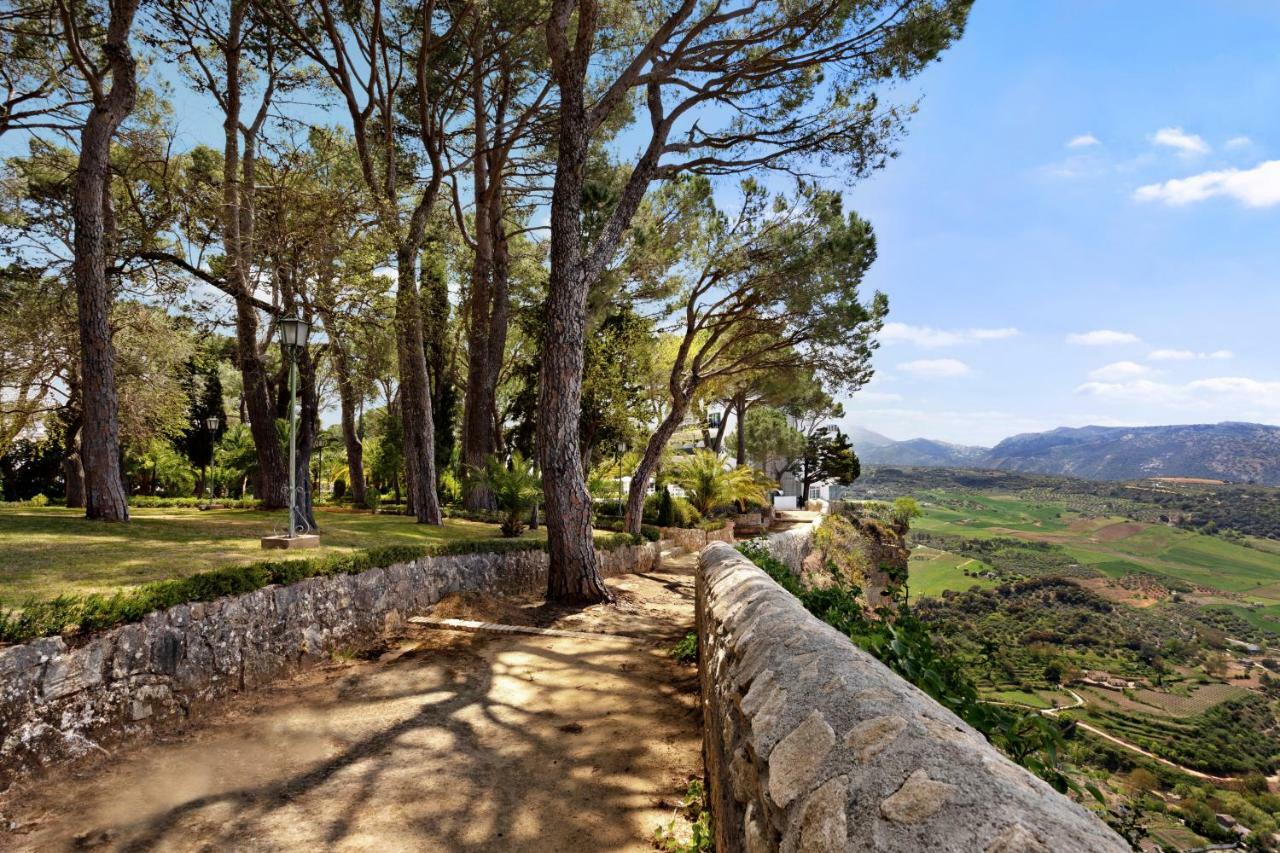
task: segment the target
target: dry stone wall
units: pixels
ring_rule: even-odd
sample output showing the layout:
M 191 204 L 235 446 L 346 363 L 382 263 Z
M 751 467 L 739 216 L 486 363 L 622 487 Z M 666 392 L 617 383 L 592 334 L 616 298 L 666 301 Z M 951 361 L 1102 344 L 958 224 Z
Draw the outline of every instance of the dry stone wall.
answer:
M 59 636 L 0 650 L 0 791 L 19 775 L 42 766 L 61 762 L 186 719 L 231 693 L 252 689 L 338 651 L 365 648 L 450 593 L 483 590 L 514 593 L 545 589 L 549 555 L 534 551 L 429 557 L 356 574 L 312 578 L 287 586 L 270 586 L 241 596 L 179 606 L 149 614 L 139 623 L 117 627 L 71 647 Z M 600 551 L 601 569 L 605 577 L 652 569 L 660 558 L 656 542 Z
M 709 543 L 715 541 L 727 542 L 731 543 L 735 541 L 734 534 L 734 521 L 728 521 L 725 526 L 717 530 L 709 531 L 698 528 L 659 527 L 660 539 L 669 542 L 679 548 L 690 551 L 699 551 Z
M 1121 853 L 1130 847 L 1098 818 L 998 752 L 979 733 L 803 608 L 801 603 L 730 546 L 712 543 L 702 553 L 697 581 L 697 609 L 706 768 L 718 852 L 765 851 L 983 851 L 987 853 L 1045 853 L 1071 850 Z
M 805 559 L 813 552 L 813 533 L 823 520 L 821 516 L 810 522 L 801 524 L 781 532 L 769 534 L 764 545 L 770 553 L 798 576 L 803 572 Z

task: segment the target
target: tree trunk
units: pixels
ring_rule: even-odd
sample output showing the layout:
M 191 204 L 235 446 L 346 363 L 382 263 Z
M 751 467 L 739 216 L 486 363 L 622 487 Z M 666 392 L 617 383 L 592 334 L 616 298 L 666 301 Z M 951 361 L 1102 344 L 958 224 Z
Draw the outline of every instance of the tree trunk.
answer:
M 600 574 L 593 540 L 591 502 L 584 479 L 578 450 L 587 294 L 581 230 L 581 202 L 588 145 L 588 135 L 581 76 L 585 75 L 585 58 L 574 57 L 566 62 L 573 67 L 560 69 L 560 116 L 556 172 L 551 208 L 550 269 L 539 391 L 537 444 L 543 478 L 549 558 L 548 601 L 600 602 L 613 600 Z
M 341 417 L 341 425 L 345 448 L 351 497 L 355 505 L 361 506 L 365 503 L 366 489 L 363 467 L 363 445 L 357 429 L 356 416 L 357 401 L 354 383 L 350 374 L 350 368 L 344 349 L 335 343 L 332 349 L 334 367 L 340 399 Z
M 241 45 L 246 6 L 244 2 L 232 2 L 229 7 L 228 30 L 223 50 L 226 66 L 226 83 L 224 112 L 223 193 L 220 225 L 228 280 L 232 286 L 236 307 L 237 360 L 242 376 L 244 406 L 254 441 L 258 468 L 256 497 L 266 508 L 279 509 L 288 505 L 288 463 L 278 437 L 266 368 L 259 352 L 257 308 L 253 304 L 251 274 L 253 246 L 255 161 L 252 138 L 247 131 L 243 157 L 241 151 Z
M 420 262 L 420 281 L 419 300 L 422 306 L 424 348 L 429 381 L 433 424 L 434 455 L 437 474 L 451 465 L 454 445 L 454 418 L 456 395 L 453 378 L 452 348 L 447 335 L 450 310 L 449 294 L 439 240 L 434 236 L 428 240 Z
M 635 472 L 628 493 L 624 526 L 626 532 L 636 535 L 640 535 L 643 519 L 643 508 L 648 480 L 655 474 L 660 463 L 663 450 L 679 427 L 687 410 L 687 403 L 673 402 L 672 409 L 650 438 Z
M 490 224 L 493 199 L 491 181 L 487 113 L 484 95 L 484 68 L 478 41 L 473 46 L 473 70 L 471 90 L 474 126 L 473 162 L 474 252 L 469 301 L 468 364 L 462 435 L 462 459 L 468 475 L 483 467 L 485 458 L 494 452 L 494 430 L 490 412 L 493 404 L 486 394 L 490 372 L 491 284 L 493 261 L 493 232 Z M 466 476 L 465 481 L 464 506 L 472 511 L 496 508 L 493 494 L 478 477 Z
M 64 458 L 62 465 L 65 484 L 66 506 L 70 508 L 84 508 L 86 500 L 85 491 L 84 471 L 80 454 L 78 449 L 72 449 Z
M 120 465 L 118 405 L 110 316 L 113 299 L 106 275 L 111 208 L 110 187 L 110 145 L 118 124 L 133 110 L 137 94 L 136 65 L 127 40 L 139 0 L 122 0 L 113 4 L 103 50 L 111 75 L 111 91 L 96 99 L 81 134 L 81 147 L 73 188 L 74 252 L 73 272 L 77 293 L 83 425 L 81 432 L 81 451 L 85 472 L 85 517 L 106 521 L 127 521 L 129 516 Z
M 734 400 L 736 420 L 736 464 L 739 468 L 748 464 L 745 437 L 746 405 L 745 394 L 739 393 Z
M 64 415 L 66 422 L 64 438 L 64 455 L 62 466 L 65 488 L 66 507 L 71 508 L 85 508 L 85 491 L 84 472 L 79 445 L 79 436 L 82 426 L 82 417 L 78 409 L 79 389 L 74 383 L 69 393 L 68 407 L 72 413 L 68 416 Z
M 242 377 L 244 404 L 254 442 L 258 469 L 256 497 L 266 508 L 279 509 L 288 505 L 288 470 L 287 459 L 275 426 L 276 408 L 273 404 L 266 366 L 258 351 L 257 335 L 258 325 L 257 309 L 248 301 L 237 298 L 237 357 Z
M 726 410 L 722 415 L 713 440 L 709 445 L 710 449 L 718 455 L 722 450 L 728 422 L 729 422 L 728 413 Z
M 437 494 L 434 455 L 434 431 L 429 383 L 426 366 L 421 312 L 418 302 L 417 269 L 418 248 L 402 246 L 397 253 L 398 282 L 395 313 L 397 345 L 400 376 L 400 405 L 404 431 L 404 450 L 408 501 L 418 523 L 441 524 L 442 520 Z

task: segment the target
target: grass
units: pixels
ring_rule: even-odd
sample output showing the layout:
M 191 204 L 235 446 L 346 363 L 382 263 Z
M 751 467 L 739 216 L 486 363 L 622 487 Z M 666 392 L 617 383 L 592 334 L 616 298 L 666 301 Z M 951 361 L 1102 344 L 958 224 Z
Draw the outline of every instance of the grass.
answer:
M 281 531 L 284 513 L 247 510 L 133 509 L 129 524 L 113 525 L 84 521 L 80 511 L 54 507 L 0 507 L 0 607 L 17 607 L 29 599 L 48 600 L 64 594 L 108 593 L 163 579 L 182 578 L 214 568 L 246 564 L 265 559 L 302 559 L 346 554 L 369 548 L 403 545 L 408 546 L 499 538 L 498 525 L 451 518 L 442 526 L 420 525 L 404 516 L 317 510 L 322 547 L 294 552 L 262 550 L 258 538 Z M 525 539 L 546 538 L 544 529 L 526 532 Z
M 1038 694 L 1022 690 L 1008 690 L 983 691 L 981 697 L 985 700 L 999 702 L 1038 709 L 1047 709 L 1053 707 L 1052 703 Z
M 979 572 L 989 569 L 982 562 L 926 546 L 919 546 L 913 550 L 909 565 L 908 579 L 911 602 L 926 597 L 936 597 L 949 590 L 964 591 L 973 587 L 988 588 L 995 586 L 996 582 L 988 578 L 964 576 L 963 571 Z
M 922 498 L 923 516 L 912 525 L 918 530 L 977 538 L 1004 536 L 1061 544 L 1077 561 L 1113 578 L 1136 572 L 1147 572 L 1206 587 L 1239 594 L 1258 604 L 1280 605 L 1280 556 L 1275 547 L 1260 548 L 1158 524 L 1135 524 L 1122 518 L 1087 518 L 1065 507 L 1003 495 L 983 495 L 934 489 Z

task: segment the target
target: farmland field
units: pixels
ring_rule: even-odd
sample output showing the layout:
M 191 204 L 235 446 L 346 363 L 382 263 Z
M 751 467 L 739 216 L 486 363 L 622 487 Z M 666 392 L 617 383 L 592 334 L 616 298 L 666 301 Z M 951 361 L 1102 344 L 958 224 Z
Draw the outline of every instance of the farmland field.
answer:
M 1239 542 L 1155 523 L 1133 521 L 1117 516 L 1091 517 L 1071 508 L 1040 500 L 1030 500 L 1014 495 L 981 495 L 945 490 L 928 490 L 918 495 L 924 515 L 912 525 L 917 531 L 979 539 L 1005 537 L 1058 545 L 1081 566 L 1114 579 L 1137 573 L 1146 573 L 1168 580 L 1173 587 L 1202 588 L 1230 593 L 1238 602 L 1265 606 L 1263 619 L 1280 618 L 1280 556 L 1275 543 L 1265 539 L 1267 547 L 1255 546 L 1246 539 Z M 938 594 L 937 558 L 921 564 L 922 575 L 933 570 L 928 578 L 922 578 L 921 595 Z M 961 574 L 948 589 L 968 588 L 961 583 L 971 580 Z M 1249 622 L 1261 621 L 1254 612 L 1243 609 Z
M 936 596 L 949 589 L 967 589 L 975 586 L 986 588 L 996 585 L 996 581 L 980 576 L 966 576 L 966 571 L 976 574 L 989 568 L 980 561 L 922 545 L 913 550 L 909 567 L 909 584 L 910 600 L 914 601 L 923 597 Z

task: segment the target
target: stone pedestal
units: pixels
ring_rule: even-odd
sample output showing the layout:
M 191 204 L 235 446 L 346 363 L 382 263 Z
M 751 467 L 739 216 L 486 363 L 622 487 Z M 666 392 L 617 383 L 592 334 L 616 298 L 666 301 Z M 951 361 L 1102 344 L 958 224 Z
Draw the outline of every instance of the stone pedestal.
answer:
M 265 549 L 301 549 L 318 547 L 320 543 L 320 537 L 315 534 L 301 534 L 291 538 L 281 535 L 261 537 L 261 546 Z

